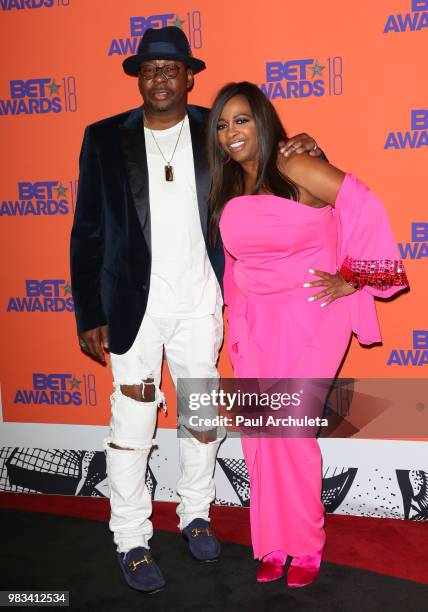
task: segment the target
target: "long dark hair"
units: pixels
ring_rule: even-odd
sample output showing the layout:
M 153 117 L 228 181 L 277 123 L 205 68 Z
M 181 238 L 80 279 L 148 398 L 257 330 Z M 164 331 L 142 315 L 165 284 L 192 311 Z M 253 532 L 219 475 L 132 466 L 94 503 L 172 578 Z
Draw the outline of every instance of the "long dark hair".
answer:
M 270 193 L 295 200 L 299 200 L 299 191 L 297 185 L 281 173 L 277 165 L 278 145 L 280 141 L 286 142 L 288 138 L 275 109 L 269 100 L 257 86 L 249 82 L 244 81 L 236 83 L 232 82 L 224 86 L 217 95 L 214 101 L 208 122 L 207 143 L 210 171 L 212 179 L 209 200 L 211 214 L 209 231 L 210 243 L 215 246 L 217 239 L 220 217 L 226 203 L 230 198 L 244 193 L 244 171 L 240 164 L 231 159 L 228 163 L 224 164 L 225 154 L 219 143 L 217 127 L 224 105 L 233 97 L 240 95 L 246 98 L 250 106 L 256 125 L 259 151 L 257 176 L 252 193 L 257 195 L 261 190 Z

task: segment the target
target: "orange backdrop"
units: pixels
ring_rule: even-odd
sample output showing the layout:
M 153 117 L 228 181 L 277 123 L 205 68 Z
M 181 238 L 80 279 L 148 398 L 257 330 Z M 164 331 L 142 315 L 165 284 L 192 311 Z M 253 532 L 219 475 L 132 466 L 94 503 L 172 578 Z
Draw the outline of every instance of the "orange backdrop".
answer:
M 304 130 L 314 137 L 334 165 L 356 174 L 373 188 L 386 204 L 405 262 L 412 290 L 389 304 L 377 302 L 384 345 L 364 350 L 354 339 L 341 374 L 348 376 L 387 377 L 425 377 L 428 363 L 427 283 L 427 215 L 424 174 L 426 164 L 428 113 L 426 66 L 428 0 L 361 0 L 357 4 L 335 0 L 268 0 L 260 5 L 245 1 L 145 2 L 130 0 L 0 0 L 1 49 L 4 65 L 0 82 L 0 125 L 2 137 L 1 232 L 2 281 L 1 285 L 2 393 L 4 421 L 88 424 L 108 424 L 110 409 L 111 378 L 109 370 L 91 361 L 79 351 L 70 294 L 68 248 L 78 172 L 78 158 L 84 125 L 141 104 L 136 80 L 123 74 L 121 61 L 132 52 L 146 26 L 180 25 L 188 35 L 195 55 L 205 60 L 208 69 L 197 76 L 190 102 L 208 106 L 225 81 L 250 79 L 269 93 L 290 135 Z M 160 427 L 175 427 L 173 391 L 167 371 L 163 380 L 171 411 L 159 417 Z M 220 373 L 231 376 L 230 364 L 223 348 L 220 359 Z

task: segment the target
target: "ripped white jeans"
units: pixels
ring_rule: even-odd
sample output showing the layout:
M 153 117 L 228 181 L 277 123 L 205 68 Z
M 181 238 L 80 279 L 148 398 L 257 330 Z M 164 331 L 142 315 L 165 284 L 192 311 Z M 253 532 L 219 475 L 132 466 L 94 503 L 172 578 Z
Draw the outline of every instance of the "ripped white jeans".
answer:
M 177 378 L 219 378 L 216 363 L 223 336 L 221 305 L 219 303 L 215 314 L 193 319 L 166 319 L 145 315 L 136 338 L 131 348 L 123 355 L 110 353 L 115 390 L 112 396 L 112 411 L 109 437 L 104 440 L 110 496 L 111 513 L 110 526 L 118 552 L 125 552 L 137 546 L 149 547 L 148 542 L 154 532 L 150 518 L 152 511 L 151 497 L 145 482 L 148 458 L 152 447 L 157 418 L 157 411 L 164 398 L 159 388 L 164 349 L 171 376 L 176 386 Z M 180 500 L 177 510 L 180 530 L 184 528 L 195 518 L 209 519 L 209 507 L 215 496 L 214 471 L 217 452 L 224 435 L 221 431 L 215 441 L 205 444 L 192 437 L 179 437 L 180 472 L 177 490 Z M 155 401 L 137 401 L 121 393 L 120 385 L 137 385 L 149 377 L 155 381 Z M 110 442 L 123 448 L 119 449 L 111 447 Z

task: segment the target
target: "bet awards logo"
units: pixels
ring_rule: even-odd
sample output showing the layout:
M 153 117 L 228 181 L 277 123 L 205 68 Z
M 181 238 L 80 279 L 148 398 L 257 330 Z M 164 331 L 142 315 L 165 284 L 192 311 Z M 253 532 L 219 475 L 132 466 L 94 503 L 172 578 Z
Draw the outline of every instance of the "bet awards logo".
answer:
M 25 283 L 26 292 L 25 296 L 10 297 L 7 306 L 7 312 L 15 312 L 19 313 L 26 312 L 30 313 L 39 312 L 59 313 L 66 312 L 74 312 L 74 305 L 71 293 L 72 293 L 70 283 L 64 280 L 54 279 L 46 280 L 26 280 Z
M 200 49 L 202 46 L 202 21 L 200 11 L 191 11 L 184 14 L 183 20 L 178 14 L 159 14 L 146 17 L 140 16 L 130 17 L 130 27 L 129 36 L 124 38 L 114 38 L 111 42 L 108 49 L 108 56 L 116 55 L 125 56 L 137 53 L 137 49 L 143 35 L 148 28 L 162 28 L 168 26 L 175 26 L 181 28 L 186 34 L 190 44 L 193 49 Z
M 405 243 L 398 243 L 401 259 L 407 259 L 417 260 L 419 259 L 428 257 L 428 223 L 424 222 L 413 222 L 411 225 L 411 242 Z
M 283 61 L 271 61 L 266 63 L 266 81 L 260 84 L 260 88 L 271 101 L 280 98 L 286 99 L 295 98 L 320 97 L 327 95 L 343 95 L 343 82 L 342 78 L 343 66 L 343 60 L 341 56 L 328 58 L 321 63 L 318 59 L 302 59 Z
M 26 80 L 17 79 L 9 81 L 10 97 L 6 99 L 0 99 L 0 116 L 29 115 L 68 112 L 77 112 L 77 101 L 76 82 L 75 77 L 71 76 L 56 78 L 49 77 L 43 78 L 34 78 Z
M 413 330 L 413 348 L 409 349 L 392 349 L 386 365 L 390 366 L 396 365 L 399 366 L 421 366 L 428 365 L 428 330 Z
M 93 374 L 81 375 L 80 378 L 73 374 L 65 373 L 34 373 L 32 376 L 32 386 L 27 389 L 17 389 L 13 402 L 14 404 L 29 405 L 46 405 L 81 406 L 84 404 L 90 406 L 95 406 L 97 402 L 95 377 Z
M 17 186 L 18 199 L 10 200 L 3 200 L 0 205 L 0 216 L 11 216 L 15 217 L 34 216 L 46 216 L 65 215 L 75 210 L 76 186 L 77 180 L 64 182 L 55 181 L 19 182 Z
M 27 9 L 52 8 L 55 7 L 62 7 L 69 6 L 71 0 L 0 0 L 0 7 L 2 11 L 22 10 Z
M 393 148 L 394 149 L 415 149 L 428 146 L 428 109 L 420 109 L 418 110 L 411 110 L 411 130 L 403 131 L 390 132 L 387 137 L 384 147 L 385 150 Z
M 428 27 L 428 0 L 411 0 L 410 7 L 411 12 L 403 14 L 393 14 L 388 16 L 383 32 L 386 33 L 397 32 L 397 33 L 409 31 L 413 32 L 421 30 Z

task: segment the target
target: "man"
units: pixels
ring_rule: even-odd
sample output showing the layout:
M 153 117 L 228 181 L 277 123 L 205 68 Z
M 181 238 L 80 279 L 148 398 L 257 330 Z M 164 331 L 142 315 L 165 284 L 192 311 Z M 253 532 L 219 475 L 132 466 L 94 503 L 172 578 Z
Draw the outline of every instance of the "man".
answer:
M 145 106 L 95 123 L 86 129 L 81 153 L 78 198 L 71 239 L 71 275 L 80 346 L 90 356 L 105 364 L 105 350 L 109 349 L 114 382 L 110 436 L 105 441 L 111 508 L 110 528 L 113 532 L 120 566 L 130 587 L 150 593 L 164 587 L 165 581 L 149 550 L 149 540 L 152 535 L 150 495 L 145 484 L 145 475 L 159 406 L 165 401 L 159 388 L 163 350 L 174 382 L 179 378 L 218 379 L 216 364 L 223 333 L 221 284 L 224 267 L 223 249 L 220 240 L 214 249 L 207 245 L 209 177 L 204 142 L 208 109 L 187 104 L 187 97 L 194 84 L 194 75 L 205 68 L 204 62 L 192 56 L 187 38 L 179 28 L 169 26 L 158 30 L 147 29 L 136 54 L 122 62 L 126 74 L 136 77 Z M 179 437 L 180 475 L 177 485 L 179 526 L 194 557 L 202 562 L 218 559 L 220 547 L 210 525 L 208 508 L 216 495 L 213 476 L 217 452 L 224 434 L 212 430 Z M 316 145 L 308 136 L 302 135 L 288 142 L 285 153 L 292 148 L 318 153 Z

